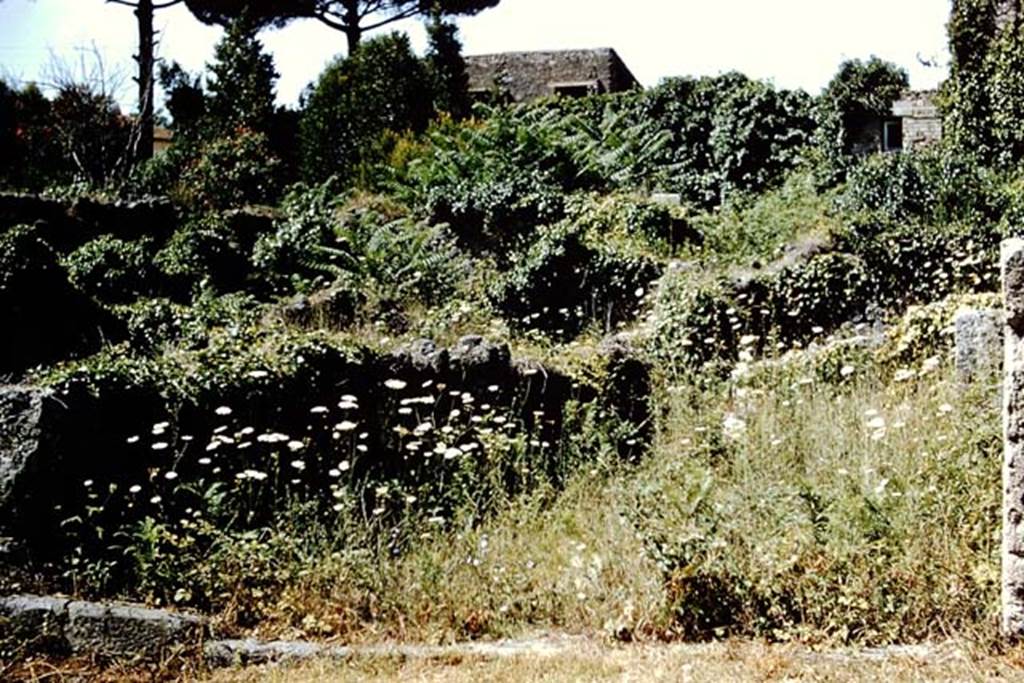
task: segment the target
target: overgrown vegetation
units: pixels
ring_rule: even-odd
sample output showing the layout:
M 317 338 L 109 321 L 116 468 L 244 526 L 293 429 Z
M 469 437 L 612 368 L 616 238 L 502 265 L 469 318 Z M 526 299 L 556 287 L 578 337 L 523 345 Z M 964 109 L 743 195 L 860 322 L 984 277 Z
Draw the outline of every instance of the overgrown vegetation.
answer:
M 877 59 L 846 62 L 820 98 L 736 75 L 672 79 L 645 91 L 470 108 L 454 27 L 435 21 L 430 56 L 422 61 L 399 34 L 369 40 L 325 69 L 296 112 L 274 108 L 274 68 L 251 25 L 236 20 L 217 49 L 208 80 L 168 66 L 163 77 L 177 134 L 172 149 L 129 172 L 95 151 L 96 169 L 68 167 L 48 130 L 61 115 L 120 136 L 125 122 L 106 100 L 83 96 L 77 115 L 33 89 L 0 88 L 0 183 L 48 192 L 65 203 L 19 198 L 48 213 L 25 220 L 15 199 L 0 212 L 0 308 L 14 324 L 2 343 L 0 374 L 46 387 L 90 425 L 59 424 L 87 440 L 61 467 L 59 511 L 41 494 L 23 503 L 11 527 L 52 541 L 26 554 L 44 584 L 78 594 L 124 597 L 209 611 L 229 630 L 297 637 L 460 639 L 508 634 L 534 626 L 603 633 L 618 639 L 751 637 L 819 643 L 885 644 L 966 634 L 985 643 L 996 633 L 999 444 L 998 393 L 990 376 L 967 386 L 952 383 L 946 329 L 957 306 L 995 303 L 998 242 L 1017 232 L 1024 201 L 1004 84 L 1019 50 L 1009 33 L 993 39 L 959 1 L 951 24 L 956 62 L 949 92 L 951 141 L 923 150 L 859 156 L 851 135 L 859 121 L 885 113 L 906 85 L 906 73 Z M 151 199 L 167 196 L 178 212 L 172 229 L 127 231 L 109 219 L 113 199 Z M 975 61 L 969 46 L 992 38 L 1008 62 Z M 27 293 L 59 305 L 62 326 Z

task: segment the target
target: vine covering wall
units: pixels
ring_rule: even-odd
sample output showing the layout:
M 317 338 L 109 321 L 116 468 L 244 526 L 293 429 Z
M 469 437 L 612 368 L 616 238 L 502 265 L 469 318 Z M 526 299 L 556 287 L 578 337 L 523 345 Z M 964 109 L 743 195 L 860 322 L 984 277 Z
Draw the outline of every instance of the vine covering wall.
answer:
M 945 126 L 948 137 L 958 148 L 975 153 L 983 160 L 1003 165 L 1014 163 L 1024 157 L 1024 127 L 1019 126 L 1024 110 L 1024 38 L 1021 31 L 1021 0 L 954 0 L 948 30 L 952 61 L 950 78 L 944 87 L 942 101 L 946 115 Z

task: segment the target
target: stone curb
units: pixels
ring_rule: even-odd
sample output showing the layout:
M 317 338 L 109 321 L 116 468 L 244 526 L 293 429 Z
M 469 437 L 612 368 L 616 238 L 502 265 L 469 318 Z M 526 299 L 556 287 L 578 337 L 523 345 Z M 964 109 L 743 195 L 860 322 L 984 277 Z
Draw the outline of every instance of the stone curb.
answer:
M 37 651 L 157 660 L 173 651 L 198 650 L 209 632 L 207 619 L 193 615 L 149 608 L 135 604 L 86 602 L 46 596 L 16 595 L 0 598 L 0 617 L 6 621 L 2 629 Z
M 438 659 L 448 657 L 551 657 L 579 651 L 593 641 L 582 635 L 548 634 L 533 638 L 437 645 L 391 643 L 359 645 L 332 645 L 301 641 L 262 641 L 254 639 L 231 639 L 209 640 L 210 624 L 204 617 L 124 603 L 96 603 L 49 596 L 15 595 L 0 598 L 0 636 L 13 635 L 17 643 L 27 645 L 30 651 L 51 654 L 97 655 L 115 658 L 157 660 L 175 652 L 199 654 L 210 668 L 269 665 L 315 659 L 345 659 L 353 657 L 387 657 L 407 659 Z M 902 658 L 941 660 L 963 656 L 959 649 L 923 644 L 806 654 L 807 658 L 848 662 Z M 687 646 L 701 648 L 700 643 Z
M 356 656 L 381 657 L 395 657 L 413 659 L 434 659 L 454 656 L 511 657 L 527 656 L 542 657 L 558 655 L 570 651 L 587 639 L 581 636 L 560 636 L 520 640 L 504 640 L 489 642 L 473 642 L 442 646 L 391 643 L 390 644 L 339 646 L 323 645 L 302 641 L 261 641 L 253 639 L 232 639 L 207 642 L 203 649 L 204 660 L 210 667 L 251 666 L 316 659 L 343 659 Z

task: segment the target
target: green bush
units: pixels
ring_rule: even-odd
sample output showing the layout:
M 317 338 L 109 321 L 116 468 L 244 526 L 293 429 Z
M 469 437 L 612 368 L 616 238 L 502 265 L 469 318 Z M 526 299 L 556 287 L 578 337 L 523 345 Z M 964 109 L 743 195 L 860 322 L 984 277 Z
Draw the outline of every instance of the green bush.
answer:
M 323 274 L 316 267 L 316 249 L 334 242 L 337 210 L 342 200 L 335 189 L 335 183 L 330 180 L 315 186 L 296 185 L 284 197 L 280 206 L 282 217 L 276 221 L 274 232 L 263 235 L 258 239 L 253 250 L 252 261 L 255 268 L 277 292 L 308 291 Z
M 697 215 L 692 220 L 693 227 L 703 236 L 703 257 L 720 262 L 748 264 L 770 262 L 785 245 L 810 237 L 822 238 L 839 229 L 841 224 L 832 194 L 819 193 L 811 170 L 801 170 L 790 174 L 781 186 L 754 197 L 729 202 L 718 211 Z
M 357 181 L 367 166 L 378 160 L 377 142 L 386 131 L 423 131 L 432 114 L 430 79 L 424 65 L 413 53 L 407 37 L 397 32 L 365 41 L 355 53 L 330 64 L 317 81 L 303 96 L 300 138 L 303 177 L 310 182 L 321 182 L 334 175 L 347 184 Z
M 281 182 L 279 171 L 281 163 L 270 150 L 266 134 L 241 129 L 230 136 L 216 139 L 201 145 L 196 158 L 183 169 L 177 192 L 186 203 L 197 208 L 222 209 L 253 204 L 274 204 L 280 198 Z
M 443 303 L 469 275 L 473 265 L 457 245 L 446 225 L 433 225 L 404 216 L 392 220 L 372 209 L 346 213 L 339 224 L 334 245 L 320 249 L 327 271 L 344 280 L 357 284 L 360 289 L 380 300 L 391 302 L 415 301 L 430 305 Z
M 810 114 L 811 99 L 803 92 L 779 90 L 735 72 L 715 77 L 670 79 L 639 96 L 633 118 L 638 121 L 651 121 L 671 135 L 660 163 L 670 170 L 663 184 L 664 189 L 680 192 L 687 200 L 704 207 L 718 206 L 727 195 L 737 192 L 756 192 L 768 187 L 798 163 L 809 141 L 813 125 Z
M 994 172 L 981 166 L 975 158 L 957 153 L 946 145 L 921 151 L 875 155 L 866 159 L 851 170 L 847 186 L 841 197 L 840 206 L 848 211 L 872 212 L 883 220 L 898 222 L 920 220 L 939 223 L 967 221 L 982 225 L 997 220 L 1006 208 L 1006 197 L 1002 179 Z
M 189 305 L 180 304 L 166 298 L 144 299 L 128 306 L 120 307 L 117 312 L 126 324 L 128 336 L 132 349 L 145 354 L 154 353 L 171 346 L 181 349 L 195 350 L 205 347 L 219 328 L 228 327 L 243 329 L 256 323 L 262 311 L 260 305 L 252 295 L 237 293 L 221 296 L 201 295 Z
M 855 224 L 839 236 L 837 249 L 857 254 L 870 274 L 872 282 L 872 299 L 878 307 L 928 302 L 956 292 L 997 291 L 999 282 L 998 255 L 1002 234 L 996 225 L 977 226 L 961 223 L 946 225 L 904 225 L 893 227 L 887 224 L 869 221 Z
M 847 172 L 855 163 L 855 147 L 862 142 L 854 137 L 865 122 L 890 117 L 893 104 L 910 85 L 906 71 L 877 57 L 872 57 L 865 62 L 857 59 L 844 61 L 816 103 L 814 114 L 816 125 L 814 137 L 822 162 L 817 169 L 818 179 L 823 185 L 832 186 L 844 180 Z
M 579 225 L 567 222 L 543 230 L 525 254 L 512 257 L 512 268 L 490 288 L 490 299 L 513 327 L 521 330 L 538 329 L 560 339 L 569 339 L 576 336 L 587 325 L 596 324 L 605 332 L 636 316 L 642 295 L 660 273 L 660 266 L 650 258 L 616 249 L 612 246 L 588 243 Z
M 106 302 L 120 303 L 134 300 L 151 292 L 154 288 L 153 245 L 152 240 L 125 241 L 109 235 L 104 235 L 86 243 L 65 257 L 63 262 L 72 283 L 88 294 Z
M 806 340 L 862 314 L 869 305 L 873 292 L 871 276 L 860 259 L 852 254 L 830 252 L 809 257 L 782 268 L 738 279 L 688 272 L 680 269 L 670 270 L 658 285 L 650 314 L 650 344 L 653 354 L 677 369 L 704 364 L 717 359 L 729 362 L 740 351 L 744 336 L 751 340 L 751 350 L 764 348 L 768 340 L 788 344 Z
M 447 223 L 465 244 L 475 249 L 500 250 L 528 237 L 537 226 L 557 221 L 564 214 L 563 194 L 573 187 L 579 172 L 573 163 L 556 115 L 526 110 L 503 111 L 493 110 L 483 122 L 471 121 L 460 124 L 442 122 L 428 130 L 426 143 L 408 163 L 403 177 L 397 179 L 396 191 L 409 206 L 423 206 L 433 223 Z
M 850 211 L 863 211 L 876 212 L 886 219 L 896 222 L 922 218 L 929 213 L 935 201 L 933 189 L 922 173 L 914 155 L 897 153 L 872 156 L 856 167 L 850 174 L 847 188 L 842 197 L 843 207 Z
M 331 282 L 376 301 L 394 304 L 410 300 L 432 304 L 441 303 L 471 271 L 471 262 L 458 248 L 447 226 L 430 224 L 408 217 L 405 207 L 383 198 L 338 196 L 333 190 L 333 181 L 314 187 L 297 186 L 282 203 L 283 218 L 277 222 L 275 231 L 260 238 L 253 251 L 253 264 L 279 292 L 308 291 Z
M 192 220 L 174 233 L 163 248 L 155 255 L 155 264 L 165 279 L 165 287 L 175 298 L 184 299 L 207 289 L 223 292 L 238 290 L 245 286 L 250 272 L 249 255 L 244 246 L 243 237 L 234 233 L 230 224 L 217 214 L 208 214 Z

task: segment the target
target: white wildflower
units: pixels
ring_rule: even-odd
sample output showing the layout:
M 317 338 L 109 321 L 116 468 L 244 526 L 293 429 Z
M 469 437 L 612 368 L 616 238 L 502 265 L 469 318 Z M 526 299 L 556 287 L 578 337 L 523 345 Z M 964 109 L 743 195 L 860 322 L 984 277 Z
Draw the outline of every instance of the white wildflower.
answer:
M 732 413 L 727 413 L 723 420 L 722 426 L 724 435 L 728 438 L 733 439 L 737 439 L 741 438 L 745 431 L 747 426 L 745 421 Z
M 894 382 L 903 382 L 912 379 L 916 374 L 913 370 L 906 368 L 899 368 L 894 375 Z
M 264 443 L 280 443 L 289 441 L 289 437 L 283 433 L 267 433 L 257 436 L 257 441 Z

